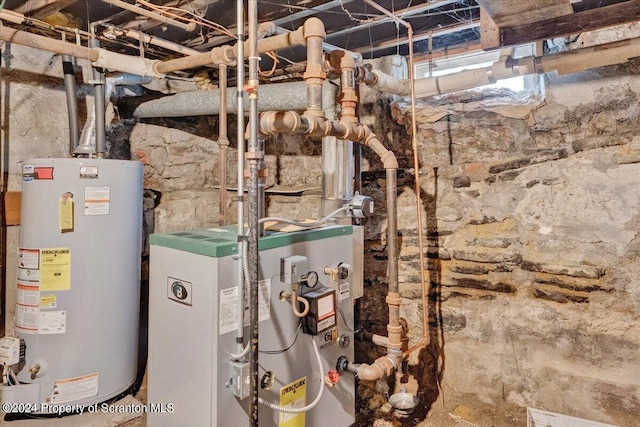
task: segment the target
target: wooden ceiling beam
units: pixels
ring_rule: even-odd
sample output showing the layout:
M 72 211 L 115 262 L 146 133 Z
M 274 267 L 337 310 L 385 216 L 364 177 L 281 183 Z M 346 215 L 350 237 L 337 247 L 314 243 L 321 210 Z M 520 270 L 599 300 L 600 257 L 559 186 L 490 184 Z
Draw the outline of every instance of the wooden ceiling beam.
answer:
M 14 11 L 37 19 L 41 19 L 63 9 L 64 8 L 74 3 L 77 0 L 29 0 L 20 6 L 14 9 Z
M 542 21 L 519 25 L 499 27 L 499 43 L 495 43 L 495 29 L 491 29 L 491 23 L 480 31 L 484 37 L 486 29 L 487 34 L 492 35 L 492 39 L 487 38 L 483 43 L 483 49 L 494 48 L 505 46 L 512 46 L 535 41 L 544 40 L 585 32 L 632 22 L 640 21 L 640 0 L 631 0 L 624 2 L 561 16 L 558 16 Z

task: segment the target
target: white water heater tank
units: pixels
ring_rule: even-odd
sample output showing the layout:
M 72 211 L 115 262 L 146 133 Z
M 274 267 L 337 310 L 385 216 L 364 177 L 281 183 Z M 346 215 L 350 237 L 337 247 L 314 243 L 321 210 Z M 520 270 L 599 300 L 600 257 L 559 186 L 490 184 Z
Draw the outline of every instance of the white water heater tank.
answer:
M 20 243 L 18 251 L 17 291 L 14 321 L 16 335 L 26 341 L 26 363 L 17 376 L 21 384 L 3 387 L 3 402 L 12 401 L 36 403 L 43 413 L 51 405 L 87 405 L 103 402 L 128 390 L 136 380 L 138 344 L 142 213 L 142 163 L 130 161 L 81 158 L 62 159 L 34 159 L 24 162 Z

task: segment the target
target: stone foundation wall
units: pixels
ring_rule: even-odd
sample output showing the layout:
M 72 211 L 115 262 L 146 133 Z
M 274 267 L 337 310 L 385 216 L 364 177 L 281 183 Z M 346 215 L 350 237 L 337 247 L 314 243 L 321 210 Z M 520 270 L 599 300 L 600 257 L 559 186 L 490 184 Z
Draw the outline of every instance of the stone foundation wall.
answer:
M 640 344 L 639 309 L 640 285 L 638 259 L 640 248 L 640 135 L 638 125 L 640 83 L 637 78 L 638 61 L 624 67 L 610 67 L 566 77 L 546 77 L 546 100 L 521 119 L 510 118 L 484 107 L 451 100 L 444 118 L 431 123 L 434 106 L 418 105 L 423 213 L 426 226 L 427 277 L 430 287 L 431 358 L 439 359 L 441 390 L 425 400 L 443 399 L 449 412 L 466 407 L 467 419 L 480 425 L 511 425 L 524 423 L 526 406 L 624 426 L 637 425 L 640 411 L 640 363 L 636 355 Z M 408 185 L 399 196 L 401 247 L 401 290 L 414 341 L 420 337 L 419 262 L 416 250 L 414 192 Z M 393 117 L 405 126 L 410 122 L 406 104 L 392 104 Z M 379 310 L 367 310 L 371 324 L 384 324 L 384 305 L 378 302 Z M 489 419 L 483 405 L 512 407 Z M 385 279 L 368 276 L 373 288 Z
M 409 371 L 418 382 L 421 408 L 411 419 L 398 420 L 389 415 L 385 399 L 371 387 L 360 387 L 359 424 L 372 425 L 374 418 L 386 418 L 396 424 L 414 425 L 431 411 L 459 414 L 480 425 L 511 426 L 525 424 L 527 406 L 620 425 L 634 425 L 639 410 L 640 364 L 636 359 L 640 343 L 638 262 L 640 219 L 637 209 L 640 197 L 640 134 L 637 130 L 640 92 L 637 62 L 624 67 L 609 67 L 562 78 L 547 76 L 545 100 L 534 98 L 519 106 L 487 104 L 485 98 L 439 100 L 446 112 L 434 121 L 434 105 L 418 105 L 421 200 L 420 213 L 425 231 L 426 279 L 430 286 L 428 305 L 431 342 L 426 350 L 412 355 Z M 156 213 L 157 232 L 191 228 L 217 222 L 217 154 L 214 118 L 184 122 L 151 121 L 134 125 L 129 136 L 133 152 L 146 163 L 146 186 L 164 192 Z M 402 313 L 409 321 L 411 342 L 417 342 L 423 334 L 415 195 L 408 107 L 403 100 L 390 103 L 364 90 L 363 120 L 397 153 L 401 167 L 398 193 Z M 319 207 L 320 165 L 319 142 L 283 137 L 267 141 L 268 187 L 286 189 L 306 187 L 313 190 L 292 195 L 274 194 L 268 197 L 268 214 L 299 218 L 318 215 Z M 386 228 L 383 173 L 379 160 L 363 148 L 363 192 L 374 197 L 379 214 L 365 224 L 365 296 L 362 301 L 363 323 L 371 332 L 386 333 Z M 381 353 L 365 343 L 357 346 L 360 361 L 369 361 Z M 230 187 L 235 181 L 235 135 L 231 136 L 229 175 Z M 230 192 L 230 210 L 233 223 L 235 193 Z

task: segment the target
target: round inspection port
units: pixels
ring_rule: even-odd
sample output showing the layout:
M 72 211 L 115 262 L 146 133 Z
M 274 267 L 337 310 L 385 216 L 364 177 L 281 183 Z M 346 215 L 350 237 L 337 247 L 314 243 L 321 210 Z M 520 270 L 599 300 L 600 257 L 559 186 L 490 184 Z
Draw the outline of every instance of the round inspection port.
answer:
M 270 390 L 274 383 L 275 379 L 275 377 L 272 371 L 267 371 L 262 377 L 260 382 L 260 386 L 261 388 L 266 390 Z

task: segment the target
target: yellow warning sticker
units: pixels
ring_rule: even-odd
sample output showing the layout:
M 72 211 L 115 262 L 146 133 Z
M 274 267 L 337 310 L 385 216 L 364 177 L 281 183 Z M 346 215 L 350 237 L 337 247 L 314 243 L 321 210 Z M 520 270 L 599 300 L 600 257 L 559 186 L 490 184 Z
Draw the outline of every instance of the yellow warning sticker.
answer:
M 64 193 L 59 199 L 59 228 L 62 232 L 69 231 L 73 231 L 74 227 L 74 204 L 71 193 Z
M 43 308 L 55 308 L 57 305 L 57 298 L 56 294 L 48 294 L 44 295 L 40 295 L 40 307 Z
M 305 376 L 280 388 L 280 406 L 291 408 L 300 408 L 306 406 L 306 376 Z M 305 427 L 305 413 L 295 414 L 288 414 L 280 411 L 279 427 Z
M 69 290 L 71 286 L 70 275 L 71 275 L 70 262 L 70 252 L 69 248 L 51 248 L 47 249 L 41 249 L 40 254 L 40 291 L 58 291 Z

